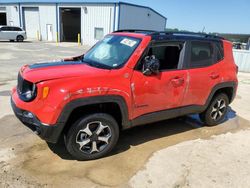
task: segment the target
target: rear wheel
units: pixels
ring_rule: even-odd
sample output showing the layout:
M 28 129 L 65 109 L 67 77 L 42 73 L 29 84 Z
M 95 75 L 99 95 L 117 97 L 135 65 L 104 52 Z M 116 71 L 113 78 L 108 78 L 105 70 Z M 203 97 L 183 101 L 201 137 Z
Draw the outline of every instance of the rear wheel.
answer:
M 19 42 L 23 42 L 24 41 L 24 37 L 22 35 L 18 35 L 16 39 L 18 43 Z
M 101 113 L 98 113 L 90 115 L 81 118 L 75 122 L 69 130 L 66 136 L 66 147 L 68 151 L 75 159 L 80 160 L 90 160 L 99 158 L 104 156 L 110 152 L 113 149 L 117 142 L 119 137 L 119 128 L 117 123 L 113 117 L 107 114 Z
M 208 107 L 204 112 L 200 114 L 200 118 L 205 124 L 209 126 L 213 126 L 218 124 L 222 122 L 225 118 L 228 109 L 229 101 L 228 97 L 226 94 L 222 93 L 217 95 L 216 95 L 210 103 Z

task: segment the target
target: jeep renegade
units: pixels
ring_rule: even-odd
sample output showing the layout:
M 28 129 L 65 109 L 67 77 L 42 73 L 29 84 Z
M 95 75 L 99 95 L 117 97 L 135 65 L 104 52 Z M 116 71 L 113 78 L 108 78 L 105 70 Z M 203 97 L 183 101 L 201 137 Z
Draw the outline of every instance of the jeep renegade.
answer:
M 109 153 L 117 143 L 120 131 L 138 125 L 147 124 L 180 116 L 197 113 L 205 125 L 211 126 L 221 123 L 225 118 L 229 104 L 233 101 L 237 88 L 237 67 L 234 62 L 232 51 L 232 43 L 218 36 L 196 33 L 182 33 L 133 30 L 124 30 L 111 33 L 89 50 L 86 54 L 76 57 L 66 59 L 55 62 L 25 65 L 19 70 L 17 86 L 12 91 L 11 102 L 13 110 L 22 123 L 31 129 L 38 135 L 47 142 L 56 143 L 62 135 L 64 139 L 66 148 L 75 159 L 82 160 L 88 160 L 102 157 Z

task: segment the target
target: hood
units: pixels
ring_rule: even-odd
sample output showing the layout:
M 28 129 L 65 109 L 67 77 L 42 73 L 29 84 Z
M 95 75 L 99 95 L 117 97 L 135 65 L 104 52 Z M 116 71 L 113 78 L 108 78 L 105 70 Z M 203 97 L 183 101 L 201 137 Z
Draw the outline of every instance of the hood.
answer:
M 52 61 L 54 62 L 38 63 L 31 65 L 26 65 L 21 68 L 20 72 L 23 78 L 31 82 L 35 83 L 43 81 L 56 79 L 74 77 L 84 76 L 89 77 L 107 73 L 109 70 L 95 68 L 88 65 L 80 61 L 56 61 L 58 62 Z

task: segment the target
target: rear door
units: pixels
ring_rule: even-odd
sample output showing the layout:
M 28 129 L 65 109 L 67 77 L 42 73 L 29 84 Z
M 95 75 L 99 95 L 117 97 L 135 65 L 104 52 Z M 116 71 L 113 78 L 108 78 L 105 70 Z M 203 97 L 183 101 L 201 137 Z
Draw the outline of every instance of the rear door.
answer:
M 204 105 L 212 89 L 220 80 L 220 66 L 217 62 L 218 54 L 215 43 L 210 41 L 189 41 L 188 46 L 188 62 L 186 66 L 188 70 L 189 74 L 189 83 L 186 95 L 182 105 L 188 106 L 186 105 Z
M 26 38 L 25 31 L 24 31 L 19 27 L 13 27 L 13 37 L 16 39 L 18 35 L 22 35 L 25 39 Z
M 16 40 L 16 38 L 18 34 L 17 27 L 8 27 L 8 39 L 12 40 Z

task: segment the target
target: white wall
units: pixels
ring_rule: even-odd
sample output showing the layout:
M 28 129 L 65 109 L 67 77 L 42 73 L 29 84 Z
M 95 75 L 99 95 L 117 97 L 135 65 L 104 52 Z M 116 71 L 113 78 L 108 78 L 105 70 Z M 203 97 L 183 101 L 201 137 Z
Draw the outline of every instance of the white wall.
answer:
M 95 27 L 104 29 L 104 36 L 113 31 L 114 25 L 114 4 L 73 4 L 75 5 L 69 4 L 65 4 L 58 6 L 58 14 L 60 13 L 59 8 L 67 7 L 76 8 L 81 8 L 81 40 L 83 45 L 92 45 L 99 41 L 94 38 L 94 31 Z M 84 10 L 87 9 L 86 11 Z
M 94 5 L 87 5 L 87 13 L 84 12 L 84 9 L 82 9 L 82 18 L 81 22 L 82 32 L 81 30 L 82 36 L 82 43 L 85 44 L 92 45 L 99 41 L 94 38 L 94 31 L 95 27 L 104 29 L 104 36 L 108 34 L 113 31 L 114 25 L 114 6 L 113 4 L 107 5 L 103 5 L 98 4 Z
M 239 68 L 239 71 L 244 72 L 250 72 L 250 51 L 248 50 L 233 50 L 234 58 L 235 62 Z
M 23 10 L 22 12 L 23 7 L 38 7 L 39 11 L 39 25 L 40 39 L 43 40 L 47 40 L 47 29 L 46 25 L 48 24 L 52 24 L 53 40 L 54 41 L 56 41 L 56 5 L 54 4 L 37 4 L 33 4 L 31 5 L 21 5 L 21 18 L 23 19 Z M 22 21 L 23 24 L 23 20 Z
M 128 5 L 124 4 L 120 4 L 120 20 L 119 29 L 137 29 L 154 30 L 161 31 L 165 30 L 166 22 L 165 18 L 164 18 L 148 8 L 141 7 Z
M 32 4 L 21 4 L 20 8 L 21 10 L 21 24 L 23 18 L 22 13 L 23 15 L 22 7 L 38 7 L 39 9 L 40 34 L 42 40 L 47 40 L 47 24 L 52 24 L 53 32 L 53 41 L 56 41 L 56 34 L 57 28 L 56 19 L 58 18 L 59 23 L 59 7 L 74 7 L 81 8 L 81 40 L 83 45 L 92 45 L 99 41 L 94 38 L 94 31 L 95 27 L 104 29 L 104 36 L 114 30 L 123 29 L 137 29 L 160 30 L 164 30 L 166 22 L 165 18 L 164 18 L 148 8 L 133 6 L 121 3 L 119 9 L 119 4 L 102 4 L 99 3 L 95 4 L 61 4 L 56 8 L 56 4 Z M 7 19 L 9 25 L 11 20 L 15 26 L 20 26 L 19 19 L 19 8 L 18 4 L 12 4 L 10 5 L 6 5 Z M 60 35 L 60 26 L 58 26 L 59 37 Z M 118 29 L 118 23 L 119 23 L 120 27 Z M 57 11 L 58 15 L 55 15 Z M 87 11 L 84 9 L 87 8 Z
M 53 34 L 53 41 L 56 41 L 56 5 L 54 4 L 50 4 L 46 5 L 46 4 L 41 5 L 39 4 L 25 5 L 21 5 L 20 8 L 21 22 L 22 24 L 20 25 L 19 16 L 19 8 L 18 4 L 13 4 L 9 5 L 5 5 L 7 14 L 7 23 L 9 26 L 11 22 L 12 22 L 14 26 L 20 26 L 20 27 L 23 26 L 23 14 L 22 8 L 25 7 L 38 7 L 39 9 L 39 16 L 40 28 L 39 28 L 42 41 L 43 40 L 47 40 L 47 37 L 46 24 L 52 24 Z
M 4 7 L 6 7 L 7 19 L 7 25 L 11 25 L 12 22 L 14 26 L 20 26 L 19 17 L 19 6 L 16 4 L 12 4 L 14 5 L 8 5 Z
M 47 24 L 51 24 L 52 25 L 53 41 L 56 41 L 56 9 L 56 5 L 40 5 L 39 7 L 40 23 L 40 27 L 41 39 L 43 40 L 47 40 Z
M 115 9 L 114 16 L 115 20 L 114 25 L 115 23 L 114 27 L 114 31 L 118 30 L 119 16 L 119 5 L 117 4 L 115 5 Z

